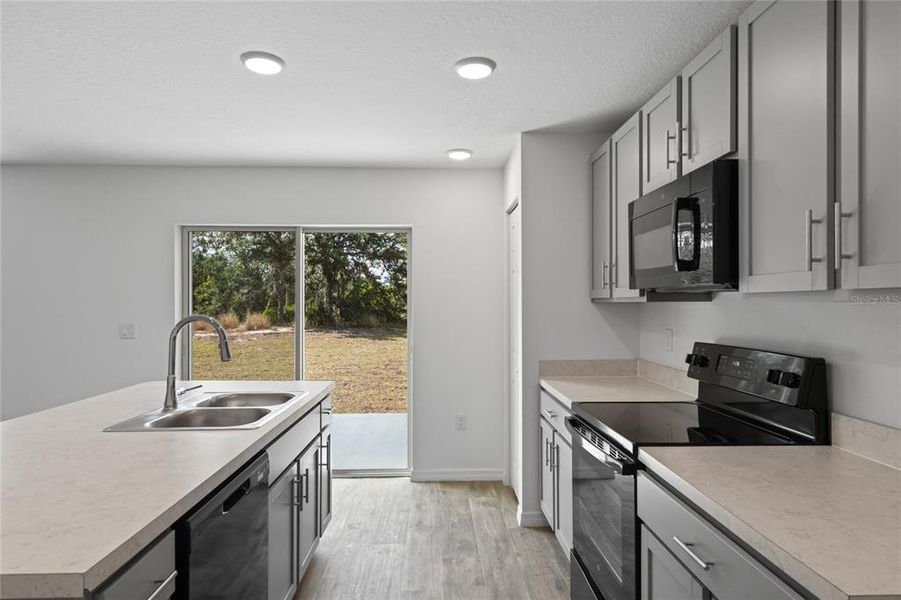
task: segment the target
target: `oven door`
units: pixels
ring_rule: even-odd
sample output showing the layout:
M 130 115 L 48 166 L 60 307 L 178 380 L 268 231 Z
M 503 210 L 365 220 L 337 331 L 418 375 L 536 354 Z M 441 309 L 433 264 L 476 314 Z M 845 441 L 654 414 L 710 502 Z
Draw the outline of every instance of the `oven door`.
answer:
M 635 492 L 636 463 L 598 433 L 577 419 L 569 418 L 566 423 L 573 435 L 573 552 L 587 579 L 604 600 L 635 600 L 637 585 L 637 542 Z

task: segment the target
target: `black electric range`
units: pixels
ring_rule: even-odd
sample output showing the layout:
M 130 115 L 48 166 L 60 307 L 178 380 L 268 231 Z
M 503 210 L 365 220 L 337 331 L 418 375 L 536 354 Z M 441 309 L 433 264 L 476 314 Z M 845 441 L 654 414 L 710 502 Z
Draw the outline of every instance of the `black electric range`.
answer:
M 573 436 L 573 504 L 572 599 L 577 600 L 636 600 L 638 591 L 637 522 L 635 511 L 635 474 L 642 467 L 637 458 L 641 446 L 829 444 L 829 424 L 826 388 L 826 368 L 824 359 L 707 343 L 695 343 L 692 353 L 687 356 L 688 376 L 699 381 L 697 401 L 685 402 L 573 403 L 573 417 L 566 422 Z

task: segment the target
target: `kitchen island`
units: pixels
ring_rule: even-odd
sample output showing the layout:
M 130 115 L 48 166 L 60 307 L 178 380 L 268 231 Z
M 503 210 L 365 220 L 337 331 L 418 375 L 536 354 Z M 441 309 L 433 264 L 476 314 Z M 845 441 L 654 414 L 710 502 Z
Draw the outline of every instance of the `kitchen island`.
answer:
M 0 423 L 0 470 L 3 479 L 0 495 L 0 598 L 83 598 L 86 591 L 94 590 L 232 475 L 324 400 L 334 388 L 334 382 L 291 381 L 279 382 L 221 382 L 204 382 L 203 392 L 286 392 L 300 395 L 259 428 L 206 431 L 103 432 L 104 428 L 160 407 L 166 390 L 164 382 L 144 383 Z

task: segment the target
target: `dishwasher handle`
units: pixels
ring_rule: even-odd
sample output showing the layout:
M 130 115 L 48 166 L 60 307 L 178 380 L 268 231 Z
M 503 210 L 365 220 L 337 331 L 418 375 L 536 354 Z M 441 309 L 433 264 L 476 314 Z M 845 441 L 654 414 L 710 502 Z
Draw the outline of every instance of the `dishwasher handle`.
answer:
M 240 486 L 225 499 L 221 506 L 221 514 L 224 515 L 228 514 L 248 493 L 251 489 L 251 479 L 247 478 Z

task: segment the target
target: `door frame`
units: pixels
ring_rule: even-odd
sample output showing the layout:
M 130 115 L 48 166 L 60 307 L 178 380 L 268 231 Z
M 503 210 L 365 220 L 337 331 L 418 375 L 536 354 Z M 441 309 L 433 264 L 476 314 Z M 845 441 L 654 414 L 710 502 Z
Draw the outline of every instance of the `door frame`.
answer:
M 413 467 L 413 383 L 414 379 L 413 340 L 412 250 L 413 242 L 413 225 L 236 225 L 178 224 L 176 228 L 176 321 L 192 312 L 191 248 L 191 236 L 194 231 L 244 231 L 248 232 L 267 231 L 295 232 L 296 251 L 295 264 L 295 305 L 301 308 L 295 311 L 295 357 L 294 380 L 302 382 L 304 370 L 304 338 L 305 330 L 304 315 L 304 233 L 404 233 L 407 237 L 407 296 L 406 300 L 407 318 L 407 467 L 403 469 L 363 470 L 333 470 L 333 475 L 340 477 L 409 477 Z M 182 336 L 179 348 L 179 374 L 181 379 L 191 379 L 191 336 Z

